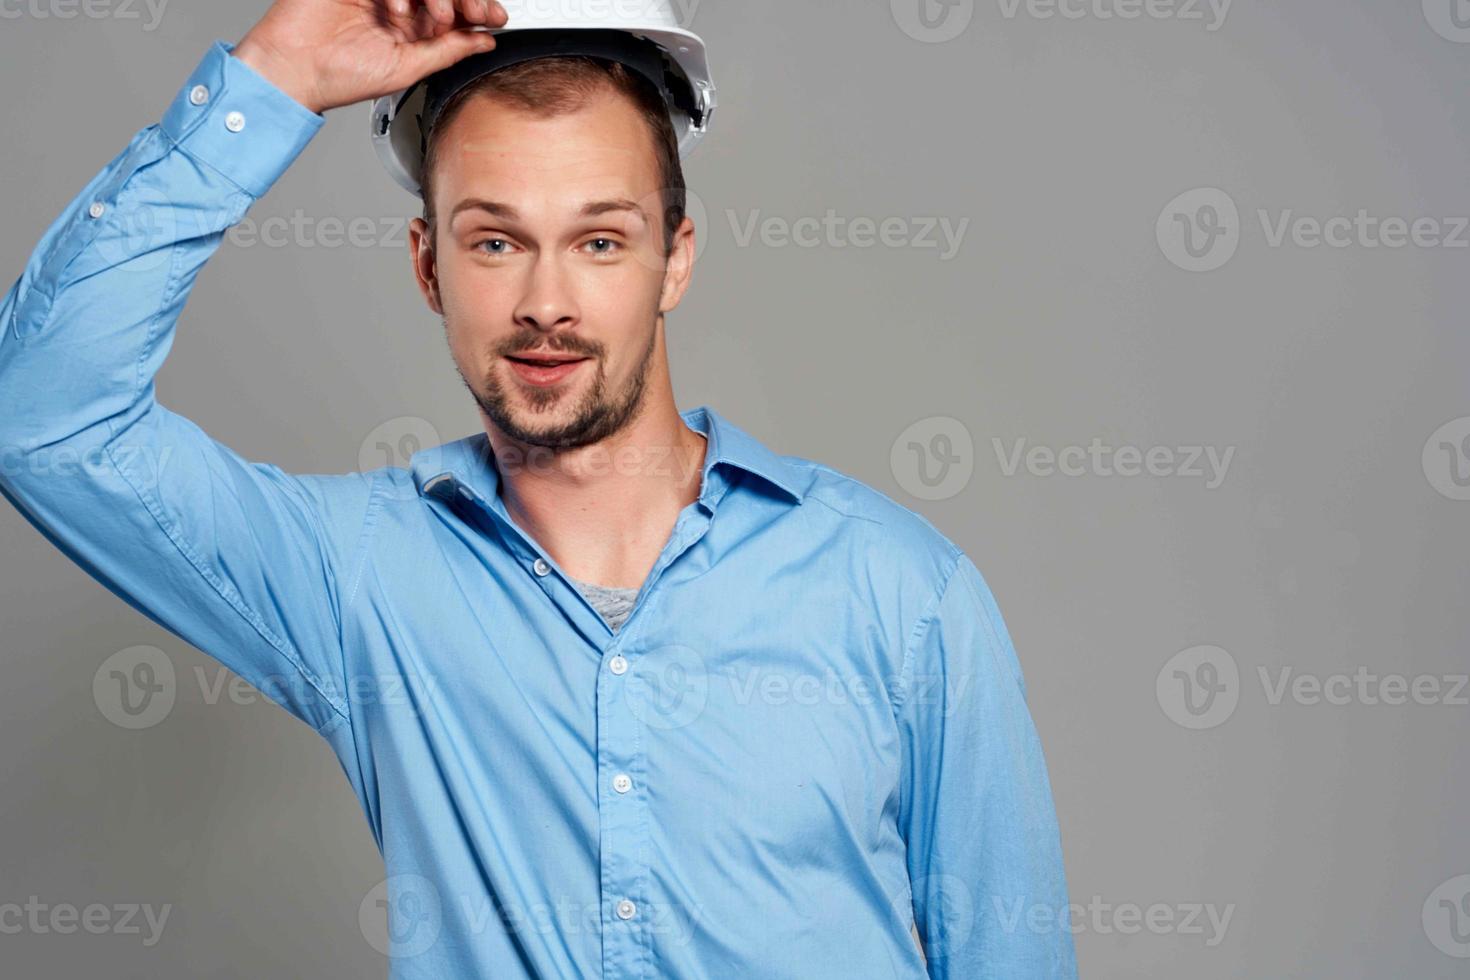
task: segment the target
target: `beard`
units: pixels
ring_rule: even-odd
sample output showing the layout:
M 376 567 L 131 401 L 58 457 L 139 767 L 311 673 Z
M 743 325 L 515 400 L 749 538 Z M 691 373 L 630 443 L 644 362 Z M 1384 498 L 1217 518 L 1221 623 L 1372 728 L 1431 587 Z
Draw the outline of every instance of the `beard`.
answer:
M 603 366 L 605 347 L 565 335 L 542 336 L 533 334 L 514 338 L 493 351 L 497 367 L 506 353 L 548 347 L 553 351 L 578 354 L 591 358 L 596 372 L 593 380 L 575 406 L 570 419 L 557 423 L 538 422 L 538 417 L 565 401 L 568 395 L 556 389 L 516 388 L 522 394 L 513 400 L 526 402 L 529 408 L 520 410 L 513 402 L 512 393 L 498 381 L 494 370 L 487 372 L 481 385 L 476 387 L 460 369 L 460 377 L 482 411 L 507 437 L 523 445 L 558 450 L 569 450 L 601 442 L 634 422 L 643 408 L 648 372 L 656 348 L 657 331 L 653 331 L 630 379 L 617 391 L 611 393 Z

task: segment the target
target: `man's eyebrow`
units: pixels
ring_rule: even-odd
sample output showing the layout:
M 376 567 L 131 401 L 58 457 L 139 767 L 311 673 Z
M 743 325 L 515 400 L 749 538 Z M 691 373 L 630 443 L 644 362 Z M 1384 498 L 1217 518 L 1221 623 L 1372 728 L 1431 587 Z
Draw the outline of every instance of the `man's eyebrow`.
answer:
M 506 221 L 521 221 L 521 214 L 510 204 L 478 198 L 470 198 L 462 201 L 454 207 L 450 216 L 451 220 L 464 211 L 479 210 Z M 633 200 L 626 198 L 615 198 L 604 200 L 586 202 L 580 210 L 578 217 L 594 217 L 613 212 L 631 212 L 641 217 L 644 213 L 641 207 Z

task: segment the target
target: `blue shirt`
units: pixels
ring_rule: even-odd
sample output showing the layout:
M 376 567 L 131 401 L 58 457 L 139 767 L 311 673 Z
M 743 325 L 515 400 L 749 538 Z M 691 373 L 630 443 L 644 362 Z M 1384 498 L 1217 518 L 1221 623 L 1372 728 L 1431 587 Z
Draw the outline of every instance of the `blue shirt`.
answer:
M 409 468 L 305 476 L 244 459 L 156 400 L 154 382 L 194 279 L 221 239 L 298 155 L 323 123 L 215 43 L 167 109 L 89 183 L 52 225 L 0 306 L 0 488 L 55 546 L 135 608 L 250 681 L 330 743 L 361 805 L 385 861 L 393 978 L 793 978 L 924 978 L 927 969 L 910 929 L 924 939 L 930 978 L 1066 979 L 1076 975 L 1058 826 L 1018 659 L 992 594 L 973 561 L 920 515 L 821 463 L 777 454 L 705 405 L 680 416 L 708 440 L 697 501 L 682 510 L 622 629 L 614 633 L 545 550 L 511 520 L 497 492 L 498 469 L 484 432 L 414 454 Z

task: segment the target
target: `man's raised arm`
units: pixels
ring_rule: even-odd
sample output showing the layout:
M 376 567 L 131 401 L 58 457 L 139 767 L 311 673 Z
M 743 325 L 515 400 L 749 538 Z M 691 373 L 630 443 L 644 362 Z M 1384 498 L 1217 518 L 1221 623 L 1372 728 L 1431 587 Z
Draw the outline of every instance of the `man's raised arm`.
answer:
M 270 694 L 318 731 L 346 713 L 334 604 L 369 500 L 367 479 L 358 476 L 298 479 L 270 465 L 249 463 L 155 400 L 153 379 L 173 343 L 175 324 L 200 269 L 217 248 L 224 233 L 290 164 L 324 122 L 215 44 L 181 88 L 159 124 L 147 127 L 73 200 L 47 232 L 0 308 L 0 490 L 61 550 L 123 599 Z
M 216 42 L 178 91 L 159 124 L 146 127 L 77 195 L 44 235 L 19 278 L 0 302 L 0 492 L 57 547 L 135 608 L 225 664 L 323 734 L 348 716 L 339 620 L 372 496 L 372 480 L 364 475 L 296 476 L 243 458 L 155 400 L 154 377 L 170 350 L 178 317 L 200 270 L 231 227 L 288 167 L 323 124 L 322 110 L 374 97 L 491 45 L 488 36 L 458 29 L 452 7 L 447 21 L 422 7 L 392 14 L 377 0 L 280 0 L 236 48 Z

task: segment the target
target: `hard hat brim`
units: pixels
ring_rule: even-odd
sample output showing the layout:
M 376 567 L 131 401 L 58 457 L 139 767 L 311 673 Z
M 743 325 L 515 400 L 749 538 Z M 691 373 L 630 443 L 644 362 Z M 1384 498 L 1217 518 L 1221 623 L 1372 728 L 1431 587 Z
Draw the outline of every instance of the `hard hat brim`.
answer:
M 606 33 L 610 30 L 643 38 L 658 46 L 685 76 L 701 117 L 697 123 L 688 113 L 670 107 L 681 159 L 686 156 L 707 132 L 710 116 L 716 103 L 704 42 L 690 31 L 665 25 L 622 25 L 612 28 L 596 23 L 536 23 L 534 30 L 542 32 L 597 31 Z M 422 196 L 420 173 L 423 160 L 424 135 L 421 126 L 428 86 L 422 80 L 411 87 L 377 99 L 371 107 L 371 137 L 379 160 L 392 179 L 415 196 Z M 513 29 L 478 28 L 497 35 L 512 33 Z

